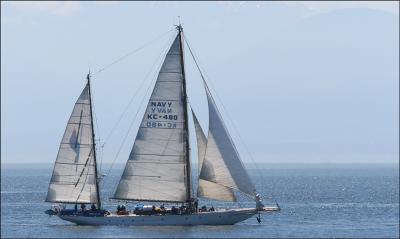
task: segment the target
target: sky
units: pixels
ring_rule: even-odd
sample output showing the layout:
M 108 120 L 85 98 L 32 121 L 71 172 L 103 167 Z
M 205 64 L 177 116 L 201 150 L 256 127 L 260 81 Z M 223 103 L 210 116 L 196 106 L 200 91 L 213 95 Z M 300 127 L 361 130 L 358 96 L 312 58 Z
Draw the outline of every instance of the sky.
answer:
M 135 138 L 147 99 L 146 90 L 152 86 L 163 56 L 175 34 L 174 27 L 180 17 L 185 36 L 195 53 L 211 87 L 228 128 L 244 162 L 287 163 L 399 163 L 399 3 L 394 1 L 292 2 L 87 2 L 13 2 L 1 1 L 1 163 L 54 163 L 61 138 L 74 103 L 85 85 L 87 71 L 96 72 L 128 53 L 133 53 L 93 76 L 93 97 L 97 140 L 101 162 L 124 163 L 127 159 Z M 186 65 L 189 100 L 205 130 L 208 124 L 207 105 L 199 74 L 190 55 L 186 49 Z M 196 153 L 194 133 L 191 133 L 192 155 Z

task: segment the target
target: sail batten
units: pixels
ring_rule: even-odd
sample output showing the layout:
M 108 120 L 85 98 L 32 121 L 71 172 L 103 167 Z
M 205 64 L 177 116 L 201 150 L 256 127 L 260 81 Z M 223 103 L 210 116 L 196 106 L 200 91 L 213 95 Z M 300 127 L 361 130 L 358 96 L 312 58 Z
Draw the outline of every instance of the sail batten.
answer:
M 187 176 L 185 172 L 187 165 L 187 138 L 185 107 L 185 94 L 183 72 L 181 58 L 181 42 L 178 34 L 171 46 L 166 56 L 160 71 L 137 134 L 135 141 L 113 198 L 117 198 L 121 200 L 137 200 L 170 201 L 181 202 L 187 200 Z
M 46 201 L 51 202 L 78 203 L 94 203 L 99 204 L 98 192 L 94 154 L 93 128 L 91 116 L 90 91 L 88 82 L 75 104 L 68 122 L 60 145 L 49 186 Z
M 118 200 L 129 201 L 147 202 L 164 202 L 177 203 L 181 203 L 186 201 L 181 201 L 167 200 L 163 200 L 147 199 L 141 199 L 129 198 L 131 199 L 119 198 L 111 197 L 110 199 Z

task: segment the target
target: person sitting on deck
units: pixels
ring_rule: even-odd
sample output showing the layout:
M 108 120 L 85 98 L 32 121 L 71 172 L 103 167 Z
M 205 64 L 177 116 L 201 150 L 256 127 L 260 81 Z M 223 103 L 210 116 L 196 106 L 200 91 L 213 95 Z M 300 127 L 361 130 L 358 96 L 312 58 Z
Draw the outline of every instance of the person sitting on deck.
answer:
M 86 205 L 82 203 L 81 206 L 82 211 L 85 211 Z
M 124 205 L 123 205 L 118 209 L 116 210 L 118 210 L 117 213 L 119 215 L 129 215 L 129 211 L 126 211 L 126 209 Z
M 165 214 L 166 212 L 166 210 L 164 205 L 163 203 L 160 207 L 160 210 L 161 214 Z
M 121 208 L 119 204 L 117 207 L 117 212 L 121 211 Z
M 174 206 L 172 206 L 171 210 L 172 214 L 177 214 L 177 208 Z
M 207 207 L 205 205 L 201 207 L 200 212 L 207 212 Z
M 215 211 L 214 207 L 212 206 L 210 209 L 210 211 Z
M 179 207 L 178 214 L 183 214 L 184 212 L 185 207 L 183 205 Z
M 91 210 L 94 211 L 96 211 L 96 207 L 95 204 L 92 204 L 91 206 Z

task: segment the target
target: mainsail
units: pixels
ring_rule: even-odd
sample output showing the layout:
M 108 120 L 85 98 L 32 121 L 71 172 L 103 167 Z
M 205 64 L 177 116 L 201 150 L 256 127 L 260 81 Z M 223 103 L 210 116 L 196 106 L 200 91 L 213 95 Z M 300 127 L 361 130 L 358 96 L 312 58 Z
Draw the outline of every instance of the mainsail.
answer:
M 165 58 L 164 62 L 160 70 L 156 83 L 149 101 L 128 160 L 116 191 L 113 198 L 125 200 L 170 201 L 182 202 L 188 200 L 188 187 L 190 191 L 187 177 L 190 177 L 187 172 L 188 167 L 187 140 L 187 128 L 185 90 L 181 43 L 180 34 L 178 34 Z
M 49 186 L 46 201 L 51 202 L 74 203 L 93 203 L 100 204 L 96 176 L 95 150 L 93 138 L 93 129 L 91 111 L 90 87 L 89 80 L 77 101 L 70 117 L 63 137 L 60 145 L 51 180 Z
M 209 160 L 204 160 L 207 144 L 207 140 L 205 135 L 194 112 L 192 111 L 194 122 L 196 134 L 198 150 L 198 156 L 199 178 L 198 185 L 197 196 L 202 197 L 220 200 L 229 201 L 236 201 L 236 198 L 234 194 L 232 189 L 219 184 L 215 182 L 215 174 L 217 174 L 214 167 L 214 162 Z
M 201 196 L 220 200 L 235 201 L 236 199 L 233 193 L 232 189 L 238 190 L 248 195 L 254 196 L 255 192 L 255 188 L 246 171 L 240 159 L 239 155 L 227 130 L 223 122 L 220 114 L 218 110 L 207 86 L 205 85 L 208 102 L 209 114 L 209 129 L 206 148 L 202 162 L 199 178 L 199 182 L 198 195 Z M 197 137 L 198 141 L 200 138 L 199 149 L 203 147 L 202 137 Z M 196 118 L 194 116 L 196 127 L 200 127 L 196 122 Z

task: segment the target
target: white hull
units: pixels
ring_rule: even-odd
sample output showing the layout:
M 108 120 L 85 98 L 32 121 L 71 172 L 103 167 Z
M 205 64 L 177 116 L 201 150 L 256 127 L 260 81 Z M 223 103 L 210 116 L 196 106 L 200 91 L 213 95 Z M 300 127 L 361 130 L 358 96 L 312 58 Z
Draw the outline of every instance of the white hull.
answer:
M 164 215 L 119 215 L 113 214 L 102 217 L 93 217 L 77 215 L 60 215 L 59 218 L 81 225 L 231 225 L 245 220 L 257 213 L 257 210 L 253 208 L 247 209 L 235 209 L 210 212 L 200 212 L 196 214 L 182 215 L 170 215 L 172 214 Z

